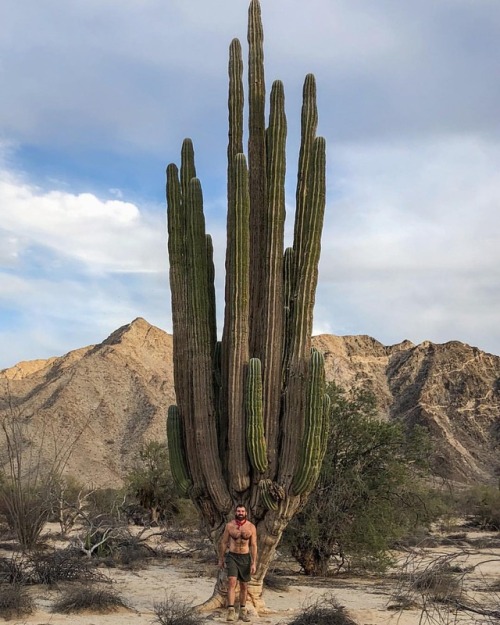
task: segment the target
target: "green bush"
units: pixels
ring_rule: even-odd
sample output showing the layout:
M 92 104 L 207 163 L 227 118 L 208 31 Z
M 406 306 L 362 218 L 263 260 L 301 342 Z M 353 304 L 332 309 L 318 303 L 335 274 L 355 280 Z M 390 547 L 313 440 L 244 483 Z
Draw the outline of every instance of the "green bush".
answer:
M 459 500 L 459 508 L 464 511 L 466 515 L 470 517 L 470 523 L 484 530 L 496 531 L 500 531 L 500 490 L 491 486 L 484 485 L 474 487 L 462 494 Z
M 92 518 L 99 517 L 103 519 L 107 519 L 110 523 L 121 522 L 124 515 L 123 510 L 124 503 L 126 502 L 126 493 L 123 489 L 107 488 L 93 490 L 89 492 L 86 500 L 85 513 L 87 517 Z
M 128 494 L 132 497 L 144 508 L 149 511 L 150 521 L 156 524 L 161 522 L 170 521 L 180 512 L 179 503 L 180 499 L 175 488 L 171 474 L 169 464 L 168 450 L 166 444 L 152 441 L 143 445 L 138 454 L 134 468 L 127 477 L 127 484 Z
M 377 418 L 375 398 L 370 392 L 360 389 L 347 392 L 332 383 L 328 389 L 331 400 L 330 431 L 327 450 L 319 480 L 304 509 L 293 518 L 285 531 L 283 541 L 308 575 L 327 575 L 330 562 L 333 557 L 338 570 L 348 567 L 383 570 L 390 563 L 389 550 L 393 542 L 411 530 L 429 522 L 430 518 L 418 477 L 420 472 L 425 470 L 429 449 L 426 435 L 418 428 L 407 434 L 400 423 L 382 422 Z

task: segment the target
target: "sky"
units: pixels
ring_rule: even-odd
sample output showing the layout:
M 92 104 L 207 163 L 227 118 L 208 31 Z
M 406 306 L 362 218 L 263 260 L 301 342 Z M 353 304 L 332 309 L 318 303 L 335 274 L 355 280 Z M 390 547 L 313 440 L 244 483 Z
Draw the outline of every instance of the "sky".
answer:
M 116 329 L 138 317 L 171 332 L 165 205 L 165 167 L 179 161 L 182 138 L 193 138 L 198 174 L 203 186 L 207 230 L 213 235 L 216 252 L 218 307 L 222 317 L 223 263 L 225 245 L 227 108 L 227 55 L 232 37 L 240 38 L 246 55 L 247 0 L 1 0 L 0 11 L 0 370 L 25 360 L 57 356 L 86 345 L 99 343 Z M 500 356 L 500 2 L 496 0 L 307 0 L 263 0 L 267 91 L 275 78 L 284 81 L 288 122 L 287 165 L 287 237 L 292 233 L 302 85 L 306 73 L 315 73 L 318 88 L 319 132 L 327 141 L 327 201 L 313 333 L 368 334 L 387 346 L 408 339 L 415 343 L 459 340 Z

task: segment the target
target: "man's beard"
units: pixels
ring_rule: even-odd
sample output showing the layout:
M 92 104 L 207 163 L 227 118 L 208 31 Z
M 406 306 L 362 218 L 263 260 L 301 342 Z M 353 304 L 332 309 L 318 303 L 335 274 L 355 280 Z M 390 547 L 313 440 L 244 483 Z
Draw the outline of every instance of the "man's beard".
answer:
M 240 521 L 246 519 L 247 514 L 239 513 L 235 515 L 235 518 Z

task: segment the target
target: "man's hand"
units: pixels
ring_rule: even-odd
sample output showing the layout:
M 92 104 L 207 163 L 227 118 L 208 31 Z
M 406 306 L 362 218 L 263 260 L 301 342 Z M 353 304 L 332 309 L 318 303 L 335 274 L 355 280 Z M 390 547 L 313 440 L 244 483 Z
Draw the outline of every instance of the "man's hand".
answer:
M 224 567 L 224 558 L 220 558 L 218 562 L 218 564 L 219 568 L 223 569 Z
M 251 567 L 251 573 L 253 576 L 256 572 L 256 564 L 252 562 Z

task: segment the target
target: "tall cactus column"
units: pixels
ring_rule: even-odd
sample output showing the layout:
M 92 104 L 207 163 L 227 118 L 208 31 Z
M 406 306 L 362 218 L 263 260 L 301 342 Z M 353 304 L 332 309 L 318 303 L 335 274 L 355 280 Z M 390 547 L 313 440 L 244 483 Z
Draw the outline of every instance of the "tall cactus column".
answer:
M 167 167 L 168 244 L 174 339 L 174 368 L 177 405 L 169 408 L 167 428 L 172 473 L 181 491 L 189 495 L 201 514 L 215 548 L 237 501 L 245 504 L 257 528 L 259 551 L 256 576 L 251 581 L 250 596 L 255 606 L 262 610 L 262 583 L 284 528 L 315 486 L 325 449 L 329 407 L 325 393 L 323 356 L 311 348 L 311 335 L 325 201 L 325 141 L 317 136 L 316 86 L 313 75 L 307 75 L 304 85 L 293 248 L 284 249 L 286 144 L 287 125 L 283 84 L 276 80 L 271 87 L 268 127 L 265 123 L 265 91 L 262 20 L 259 0 L 251 0 L 248 19 L 248 163 L 243 151 L 243 65 L 240 41 L 232 40 L 229 53 L 228 201 L 224 324 L 221 343 L 217 342 L 212 241 L 205 231 L 201 186 L 196 176 L 192 143 L 187 139 L 182 146 L 180 174 L 174 163 Z M 223 605 L 225 597 L 224 579 L 219 577 L 212 597 L 204 606 L 211 609 Z

